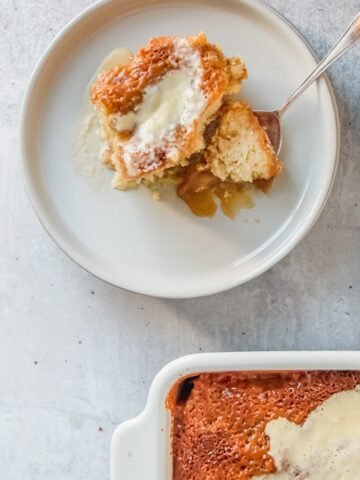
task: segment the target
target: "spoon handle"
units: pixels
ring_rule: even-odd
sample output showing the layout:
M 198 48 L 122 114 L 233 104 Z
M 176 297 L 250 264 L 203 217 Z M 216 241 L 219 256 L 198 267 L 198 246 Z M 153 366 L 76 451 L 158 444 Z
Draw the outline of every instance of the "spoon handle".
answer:
M 355 45 L 360 39 L 360 12 L 354 19 L 348 28 L 337 43 L 309 76 L 297 89 L 276 112 L 280 117 L 299 96 L 321 75 L 327 70 L 327 68 Z

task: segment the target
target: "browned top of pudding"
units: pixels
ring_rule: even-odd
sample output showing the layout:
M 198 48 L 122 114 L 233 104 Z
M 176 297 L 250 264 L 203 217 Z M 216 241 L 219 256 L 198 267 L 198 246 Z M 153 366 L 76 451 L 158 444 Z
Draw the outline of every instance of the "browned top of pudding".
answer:
M 92 89 L 92 102 L 103 109 L 109 114 L 126 114 L 142 102 L 145 89 L 155 83 L 168 72 L 180 68 L 181 56 L 179 54 L 178 37 L 163 36 L 156 38 L 152 38 L 146 46 L 138 51 L 130 60 L 128 64 L 117 66 L 101 74 Z M 237 58 L 227 59 L 216 45 L 209 43 L 204 33 L 196 36 L 185 37 L 193 52 L 199 54 L 202 71 L 201 88 L 209 103 L 216 101 L 224 94 L 229 94 L 238 90 L 239 83 L 245 78 L 247 74 L 244 64 Z
M 360 371 L 307 371 L 303 372 L 246 372 L 201 374 L 174 387 L 168 398 L 168 407 L 172 410 L 173 422 L 172 447 L 173 451 L 173 480 L 246 480 L 261 475 L 272 473 L 276 471 L 274 460 L 269 453 L 270 443 L 265 431 L 267 423 L 280 417 L 284 417 L 297 424 L 302 424 L 313 410 L 337 392 L 354 389 L 360 382 Z

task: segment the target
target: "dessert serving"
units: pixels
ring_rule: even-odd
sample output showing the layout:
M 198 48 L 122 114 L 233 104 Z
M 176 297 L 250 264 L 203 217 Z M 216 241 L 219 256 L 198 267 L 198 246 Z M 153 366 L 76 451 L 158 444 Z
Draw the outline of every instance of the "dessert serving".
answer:
M 157 175 L 172 167 L 185 164 L 191 155 L 204 147 L 203 135 L 205 126 L 220 107 L 224 96 L 238 91 L 242 80 L 246 75 L 246 70 L 240 59 L 226 59 L 218 48 L 208 43 L 204 34 L 196 37 L 182 38 L 162 37 L 150 40 L 149 44 L 132 57 L 126 65 L 114 68 L 101 74 L 92 89 L 92 101 L 102 113 L 102 121 L 109 150 L 106 154 L 116 170 L 114 186 L 121 188 L 127 188 L 152 175 Z
M 245 66 L 240 58 L 226 58 L 220 48 L 208 42 L 204 33 L 191 37 L 162 37 L 151 39 L 148 44 L 124 63 L 102 71 L 91 88 L 91 100 L 98 113 L 102 137 L 105 143 L 102 155 L 104 164 L 115 171 L 112 184 L 116 188 L 125 190 L 142 184 L 157 192 L 159 185 L 171 183 L 177 185 L 177 193 L 190 207 L 195 214 L 202 216 L 211 216 L 216 212 L 218 198 L 225 214 L 233 218 L 238 207 L 248 207 L 252 204 L 249 192 L 252 185 L 265 189 L 281 170 L 281 165 L 267 135 L 249 106 L 242 102 L 234 100 L 231 95 L 238 93 L 242 82 L 248 76 Z
M 172 432 L 173 480 L 245 480 L 250 479 L 273 480 L 353 480 L 359 476 L 360 460 L 360 371 L 285 371 L 281 372 L 252 372 L 206 373 L 180 381 L 173 388 L 168 397 L 167 405 L 172 414 Z
M 274 110 L 316 65 L 306 43 L 288 23 L 259 3 L 227 0 L 223 2 L 164 2 L 156 9 L 151 2 L 110 1 L 97 3 L 73 21 L 56 37 L 37 64 L 25 94 L 21 114 L 19 145 L 26 186 L 36 212 L 54 240 L 82 267 L 99 277 L 121 288 L 160 297 L 195 297 L 217 293 L 247 282 L 271 268 L 293 249 L 314 225 L 329 196 L 337 166 L 340 139 L 337 111 L 330 84 L 323 80 L 313 87 L 294 108 L 282 131 L 284 143 L 279 155 L 284 164 L 282 174 L 274 179 L 269 196 L 256 189 L 269 187 L 271 179 L 237 182 L 221 179 L 213 174 L 207 162 L 214 162 L 206 150 L 219 124 L 223 105 L 240 101 L 248 103 L 253 110 Z M 224 92 L 219 109 L 204 129 L 204 149 L 191 155 L 187 165 L 168 168 L 152 182 L 151 177 L 132 182 L 137 188 L 123 191 L 112 188 L 111 183 L 117 175 L 105 131 L 107 110 L 91 101 L 94 85 L 100 81 L 101 75 L 116 69 L 124 71 L 142 47 L 147 48 L 150 38 L 164 35 L 197 36 L 203 30 L 207 36 L 206 43 L 211 44 L 231 63 L 231 57 L 241 57 L 241 72 L 247 66 L 249 78 L 240 80 L 241 85 L 239 93 Z M 234 217 L 238 208 L 254 206 L 240 211 L 234 222 L 222 214 L 221 207 Z M 217 211 L 216 218 L 198 218 L 193 215 L 188 205 L 199 215 L 212 215 Z M 266 125 L 257 111 L 259 123 Z

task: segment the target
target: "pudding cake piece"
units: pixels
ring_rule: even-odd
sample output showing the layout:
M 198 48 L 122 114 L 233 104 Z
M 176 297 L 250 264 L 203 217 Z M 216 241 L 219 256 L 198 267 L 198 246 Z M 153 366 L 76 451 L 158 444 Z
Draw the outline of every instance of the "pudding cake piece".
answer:
M 218 114 L 219 124 L 206 149 L 205 154 L 206 161 L 212 174 L 223 181 L 242 182 L 248 182 L 252 183 L 258 180 L 269 180 L 281 173 L 282 165 L 275 152 L 267 135 L 249 106 L 243 102 L 237 101 L 230 103 L 225 103 L 221 108 Z
M 246 68 L 239 58 L 226 58 L 218 47 L 209 43 L 205 35 L 201 33 L 197 36 L 184 38 L 172 37 L 162 37 L 151 39 L 147 46 L 131 57 L 128 64 L 116 67 L 101 74 L 92 88 L 91 100 L 100 113 L 103 133 L 107 146 L 104 156 L 104 162 L 116 170 L 113 182 L 115 188 L 125 189 L 134 187 L 144 178 L 151 181 L 162 175 L 165 170 L 175 166 L 185 166 L 190 156 L 204 148 L 203 134 L 205 127 L 211 120 L 222 104 L 223 97 L 237 92 L 243 79 L 247 76 Z

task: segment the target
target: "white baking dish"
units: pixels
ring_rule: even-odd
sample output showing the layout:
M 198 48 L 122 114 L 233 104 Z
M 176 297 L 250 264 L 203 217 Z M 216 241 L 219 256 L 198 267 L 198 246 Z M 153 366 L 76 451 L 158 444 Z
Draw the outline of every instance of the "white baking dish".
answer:
M 144 410 L 139 416 L 120 425 L 115 431 L 112 439 L 111 454 L 111 480 L 171 480 L 171 442 L 170 415 L 165 406 L 166 397 L 171 387 L 182 377 L 202 372 L 256 370 L 360 370 L 360 352 L 312 352 L 247 352 L 225 353 L 208 353 L 192 355 L 180 358 L 166 365 L 156 376 L 151 386 L 146 406 Z

